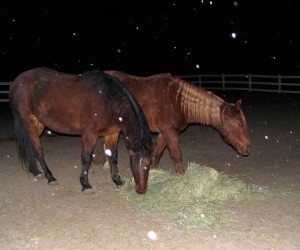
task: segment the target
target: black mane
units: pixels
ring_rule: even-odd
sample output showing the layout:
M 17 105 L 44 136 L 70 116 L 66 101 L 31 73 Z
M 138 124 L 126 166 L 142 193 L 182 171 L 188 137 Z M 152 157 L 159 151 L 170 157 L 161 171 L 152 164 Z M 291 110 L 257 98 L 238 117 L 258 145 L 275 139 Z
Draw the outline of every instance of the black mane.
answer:
M 143 111 L 139 105 L 136 100 L 123 83 L 118 79 L 102 71 L 98 70 L 91 70 L 93 71 L 88 71 L 82 74 L 80 78 L 85 81 L 94 82 L 97 86 L 98 92 L 104 95 L 106 100 L 109 104 L 109 106 L 114 115 L 115 119 L 119 122 L 119 116 L 126 118 L 126 122 L 133 124 L 136 119 L 139 124 L 136 124 L 137 130 L 136 139 L 134 143 L 136 150 L 141 149 L 147 147 L 147 148 L 152 147 L 151 133 L 149 126 Z M 130 111 L 134 111 L 131 114 Z M 144 138 L 144 141 L 140 138 Z M 146 145 L 150 143 L 151 145 Z M 134 115 L 135 117 L 131 116 Z

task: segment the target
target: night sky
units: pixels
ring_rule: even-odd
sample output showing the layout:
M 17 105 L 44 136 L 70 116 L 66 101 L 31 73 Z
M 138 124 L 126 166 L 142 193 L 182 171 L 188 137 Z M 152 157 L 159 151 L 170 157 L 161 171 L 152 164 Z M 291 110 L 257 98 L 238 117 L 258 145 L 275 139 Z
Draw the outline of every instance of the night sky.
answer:
M 141 1 L 110 0 L 100 1 L 61 1 L 57 0 L 23 1 L 0 1 L 0 25 L 1 29 L 0 54 L 0 81 L 9 81 L 25 70 L 36 67 L 45 66 L 64 72 L 77 73 L 93 69 L 110 70 L 119 70 L 138 75 L 148 75 L 165 72 L 169 72 L 176 75 L 220 73 L 287 74 L 300 75 L 300 41 L 299 37 L 300 21 L 300 1 L 296 0 L 269 1 L 257 0 L 230 0 L 164 1 Z

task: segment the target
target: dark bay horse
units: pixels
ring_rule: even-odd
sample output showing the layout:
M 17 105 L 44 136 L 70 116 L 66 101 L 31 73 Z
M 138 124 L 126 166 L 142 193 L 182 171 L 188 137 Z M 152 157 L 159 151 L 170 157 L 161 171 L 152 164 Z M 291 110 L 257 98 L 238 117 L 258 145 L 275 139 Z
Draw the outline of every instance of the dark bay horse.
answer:
M 241 100 L 238 100 L 235 104 L 226 102 L 222 99 L 211 92 L 191 84 L 181 79 L 170 74 L 159 74 L 147 77 L 140 77 L 131 75 L 117 71 L 104 71 L 107 73 L 121 80 L 131 92 L 143 109 L 152 132 L 157 132 L 156 142 L 152 158 L 152 168 L 157 168 L 160 159 L 167 146 L 169 153 L 178 173 L 183 174 L 185 171 L 182 162 L 182 157 L 178 141 L 178 136 L 190 123 L 197 123 L 210 125 L 217 129 L 226 142 L 232 145 L 237 152 L 242 155 L 249 155 L 251 146 L 248 126 L 245 117 L 241 108 Z M 103 146 L 100 140 L 96 147 L 96 156 L 95 163 L 103 158 Z
M 48 182 L 56 181 L 47 165 L 40 140 L 40 136 L 45 127 L 55 132 L 71 135 L 80 135 L 82 147 L 81 156 L 82 167 L 80 181 L 83 190 L 92 188 L 88 180 L 88 172 L 92 159 L 92 155 L 98 137 L 105 136 L 105 143 L 109 151 L 112 180 L 118 185 L 122 184 L 117 165 L 117 149 L 111 142 L 117 141 L 117 135 L 121 132 L 123 133 L 130 156 L 130 166 L 136 185 L 136 192 L 141 193 L 146 193 L 151 158 L 152 146 L 151 132 L 142 109 L 127 89 L 118 79 L 100 71 L 90 71 L 80 75 L 67 74 L 46 68 L 37 68 L 23 72 L 11 84 L 9 95 L 11 107 L 14 113 L 16 138 L 19 158 L 25 168 L 35 175 L 42 174 L 37 167 L 37 159 L 41 166 Z

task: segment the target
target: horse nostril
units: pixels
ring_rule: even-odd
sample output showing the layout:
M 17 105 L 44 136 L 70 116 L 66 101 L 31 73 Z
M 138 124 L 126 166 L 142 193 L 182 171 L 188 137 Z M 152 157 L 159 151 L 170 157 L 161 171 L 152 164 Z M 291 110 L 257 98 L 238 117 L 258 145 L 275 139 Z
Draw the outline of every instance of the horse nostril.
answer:
M 246 147 L 248 148 L 242 149 L 237 150 L 240 155 L 244 156 L 248 156 L 250 153 L 250 151 L 251 147 Z
M 147 188 L 142 189 L 136 188 L 136 192 L 139 194 L 145 194 L 147 189 Z
M 249 147 L 245 150 L 244 155 L 247 156 L 250 154 L 251 148 Z
M 145 194 L 147 192 L 145 191 L 137 190 L 135 191 L 139 194 Z

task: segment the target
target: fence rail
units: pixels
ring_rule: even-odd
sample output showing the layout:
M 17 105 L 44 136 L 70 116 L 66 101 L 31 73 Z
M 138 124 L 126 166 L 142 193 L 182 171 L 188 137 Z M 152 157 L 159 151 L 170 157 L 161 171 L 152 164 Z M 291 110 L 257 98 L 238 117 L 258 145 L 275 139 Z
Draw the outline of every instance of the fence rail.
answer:
M 183 79 L 189 82 L 204 88 L 212 90 L 233 90 L 254 92 L 255 91 L 264 92 L 285 93 L 300 94 L 300 76 L 273 75 L 266 75 L 244 74 L 212 74 L 210 75 L 185 75 L 179 76 Z M 8 93 L 11 82 L 0 82 L 0 102 L 9 102 Z
M 180 77 L 191 83 L 193 83 L 206 89 L 217 89 L 225 91 L 226 90 L 234 90 L 254 92 L 255 91 L 264 92 L 285 93 L 289 93 L 300 94 L 300 76 L 269 75 L 240 74 L 239 75 L 235 74 L 219 74 L 217 75 L 184 75 Z
M 3 102 L 9 102 L 8 94 L 9 90 L 9 89 L 11 82 L 0 82 L 0 103 Z

